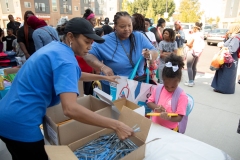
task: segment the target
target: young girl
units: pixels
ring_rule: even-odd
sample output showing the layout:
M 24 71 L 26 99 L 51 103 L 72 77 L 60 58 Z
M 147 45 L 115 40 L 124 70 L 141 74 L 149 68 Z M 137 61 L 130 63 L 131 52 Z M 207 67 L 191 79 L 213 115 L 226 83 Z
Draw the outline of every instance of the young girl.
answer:
M 149 96 L 148 103 L 148 107 L 157 112 L 161 113 L 160 118 L 159 116 L 153 117 L 152 116 L 152 121 L 170 129 L 174 129 L 175 130 L 178 126 L 178 122 L 180 122 L 185 114 L 186 114 L 186 109 L 188 101 L 187 95 L 184 91 L 180 94 L 177 105 L 176 113 L 179 115 L 175 117 L 168 117 L 167 113 L 173 113 L 171 103 L 172 97 L 174 92 L 177 88 L 182 76 L 182 70 L 184 65 L 182 57 L 174 54 L 172 54 L 164 58 L 165 59 L 166 65 L 164 66 L 162 74 L 163 80 L 163 85 L 164 85 L 161 92 L 160 92 L 159 99 L 156 106 L 155 99 L 156 93 L 156 89 L 155 89 L 150 97 Z
M 167 28 L 163 30 L 163 40 L 159 43 L 160 55 L 160 63 L 158 69 L 159 79 L 159 83 L 162 84 L 163 84 L 162 72 L 165 65 L 165 57 L 171 54 L 172 53 L 178 54 L 177 53 L 177 48 L 178 50 L 177 44 L 175 40 L 175 31 L 174 33 L 173 29 Z

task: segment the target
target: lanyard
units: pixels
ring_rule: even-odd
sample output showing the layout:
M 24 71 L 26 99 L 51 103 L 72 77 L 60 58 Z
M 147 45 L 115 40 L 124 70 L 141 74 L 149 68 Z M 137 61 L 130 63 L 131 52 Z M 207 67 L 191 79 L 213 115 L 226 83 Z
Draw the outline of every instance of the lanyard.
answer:
M 129 55 L 125 48 L 121 40 L 119 39 L 121 45 L 124 51 L 130 62 L 130 63 L 134 69 L 135 64 L 134 66 L 134 64 L 132 60 L 132 57 L 130 57 L 130 53 Z M 116 38 L 117 36 L 115 32 Z

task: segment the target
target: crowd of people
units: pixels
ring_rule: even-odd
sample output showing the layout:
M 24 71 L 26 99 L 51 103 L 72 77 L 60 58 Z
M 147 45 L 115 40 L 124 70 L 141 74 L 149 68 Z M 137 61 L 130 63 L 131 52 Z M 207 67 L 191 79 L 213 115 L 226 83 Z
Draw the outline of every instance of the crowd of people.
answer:
M 78 121 L 97 126 L 114 129 L 121 140 L 133 135 L 133 129 L 119 121 L 103 117 L 88 110 L 76 102 L 78 94 L 78 79 L 84 81 L 84 94 L 92 94 L 92 81 L 101 80 L 102 90 L 110 95 L 110 87 L 109 82 L 117 83 L 116 80 L 120 76 L 124 76 L 128 77 L 132 72 L 140 57 L 144 57 L 141 62 L 137 70 L 137 77 L 146 74 L 144 69 L 147 65 L 151 70 L 152 76 L 157 73 L 158 82 L 164 85 L 163 89 L 157 97 L 161 97 L 158 102 L 155 102 L 155 89 L 148 100 L 148 105 L 153 111 L 164 113 L 152 121 L 171 129 L 176 129 L 177 125 L 186 114 L 187 100 L 187 94 L 183 91 L 180 96 L 177 109 L 178 117 L 168 118 L 167 113 L 172 112 L 170 104 L 173 93 L 180 84 L 185 57 L 187 61 L 187 67 L 189 80 L 184 84 L 191 87 L 195 85 L 196 68 L 198 60 L 202 53 L 204 48 L 204 41 L 203 36 L 200 31 L 202 27 L 202 23 L 196 22 L 191 35 L 186 44 L 186 50 L 183 49 L 185 38 L 180 21 L 174 22 L 175 30 L 169 28 L 165 28 L 166 22 L 163 18 L 159 19 L 156 27 L 151 27 L 151 21 L 146 17 L 138 13 L 131 15 L 125 11 L 117 12 L 114 17 L 114 28 L 109 26 L 109 18 L 104 18 L 105 24 L 101 27 L 95 28 L 96 20 L 93 10 L 87 9 L 82 18 L 74 18 L 61 24 L 55 29 L 36 17 L 33 12 L 29 11 L 25 12 L 23 26 L 14 20 L 10 14 L 7 32 L 8 36 L 4 37 L 1 29 L 0 46 L 2 48 L 2 41 L 7 41 L 7 50 L 13 50 L 17 52 L 19 56 L 27 58 L 26 62 L 19 71 L 8 93 L 0 102 L 0 137 L 6 145 L 14 160 L 15 159 L 31 159 L 48 160 L 47 156 L 44 150 L 44 144 L 43 137 L 39 128 L 47 108 L 61 102 L 63 107 L 64 114 L 69 117 Z M 221 83 L 223 83 L 222 76 L 226 79 L 226 83 L 229 81 L 230 75 L 236 74 L 237 59 L 237 50 L 239 46 L 236 36 L 240 31 L 239 25 L 230 28 L 231 38 L 225 42 L 225 46 L 230 46 L 233 57 L 236 62 L 231 68 L 223 68 L 216 72 L 212 85 L 216 90 L 223 93 L 235 93 L 231 91 L 225 92 Z

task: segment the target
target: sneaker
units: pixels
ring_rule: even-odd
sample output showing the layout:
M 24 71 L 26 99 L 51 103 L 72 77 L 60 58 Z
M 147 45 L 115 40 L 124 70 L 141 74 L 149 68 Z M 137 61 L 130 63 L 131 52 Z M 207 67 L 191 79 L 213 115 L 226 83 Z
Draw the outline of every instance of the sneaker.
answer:
M 196 84 L 193 82 L 185 82 L 184 85 L 191 87 L 192 87 Z

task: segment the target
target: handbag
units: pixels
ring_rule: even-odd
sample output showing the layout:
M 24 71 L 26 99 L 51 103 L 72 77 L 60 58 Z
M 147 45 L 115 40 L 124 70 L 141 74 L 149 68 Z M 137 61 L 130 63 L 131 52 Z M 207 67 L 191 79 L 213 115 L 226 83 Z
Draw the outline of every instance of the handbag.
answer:
M 227 47 L 223 47 L 220 51 L 215 54 L 211 62 L 210 66 L 210 70 L 214 71 L 219 69 L 224 63 L 224 54 L 225 52 L 229 52 Z
M 229 52 L 224 52 L 224 62 L 229 69 L 231 67 L 233 62 L 234 62 L 234 60 L 232 56 Z

